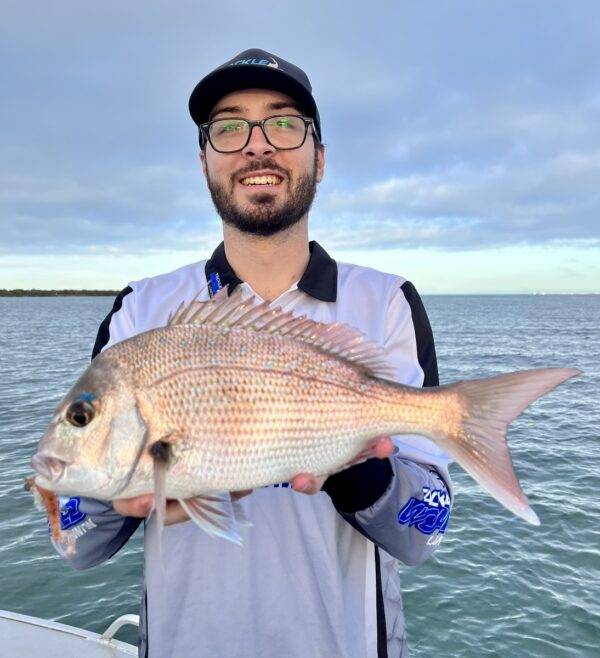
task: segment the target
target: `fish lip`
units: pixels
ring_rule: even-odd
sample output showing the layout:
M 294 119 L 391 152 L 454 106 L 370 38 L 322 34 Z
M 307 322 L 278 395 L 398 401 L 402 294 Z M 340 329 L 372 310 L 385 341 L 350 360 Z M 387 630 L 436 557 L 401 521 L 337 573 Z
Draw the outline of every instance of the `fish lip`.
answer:
M 31 460 L 31 466 L 35 471 L 49 482 L 56 483 L 63 476 L 68 463 L 61 459 L 42 453 L 36 453 Z

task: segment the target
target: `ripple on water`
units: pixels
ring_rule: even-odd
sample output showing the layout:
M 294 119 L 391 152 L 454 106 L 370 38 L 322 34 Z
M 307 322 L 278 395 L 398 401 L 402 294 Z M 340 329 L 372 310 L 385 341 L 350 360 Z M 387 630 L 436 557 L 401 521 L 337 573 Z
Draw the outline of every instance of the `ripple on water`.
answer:
M 502 296 L 468 297 L 424 297 L 436 341 L 442 383 L 514 370 L 547 366 L 577 366 L 585 373 L 535 404 L 511 426 L 509 435 L 516 471 L 543 525 L 536 529 L 513 517 L 456 466 L 452 468 L 455 502 L 446 538 L 432 558 L 418 568 L 399 567 L 412 658 L 435 655 L 451 658 L 510 657 L 597 658 L 600 634 L 600 509 L 598 461 L 600 362 L 600 297 Z M 0 299 L 4 330 L 0 336 L 0 494 L 0 607 L 101 631 L 118 615 L 137 611 L 141 595 L 142 565 L 140 532 L 109 562 L 85 573 L 71 570 L 52 552 L 45 523 L 22 488 L 22 480 L 29 472 L 29 460 L 54 408 L 87 365 L 98 324 L 111 307 L 111 298 L 4 299 Z M 135 643 L 135 631 L 126 631 L 125 638 Z

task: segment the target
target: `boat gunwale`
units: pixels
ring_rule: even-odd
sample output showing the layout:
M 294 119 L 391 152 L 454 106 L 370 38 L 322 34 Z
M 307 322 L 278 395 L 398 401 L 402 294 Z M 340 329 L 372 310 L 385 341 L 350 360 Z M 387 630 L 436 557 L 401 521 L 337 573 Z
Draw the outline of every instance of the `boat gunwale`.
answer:
M 54 621 L 32 616 L 0 609 L 0 622 L 4 619 L 8 621 L 17 622 L 27 625 L 38 627 L 44 629 L 63 633 L 77 637 L 81 639 L 95 643 L 102 646 L 123 650 L 132 655 L 138 655 L 138 651 L 136 646 L 120 640 L 114 639 L 113 637 L 107 638 L 98 633 L 84 629 Z M 130 653 L 132 649 L 135 653 Z

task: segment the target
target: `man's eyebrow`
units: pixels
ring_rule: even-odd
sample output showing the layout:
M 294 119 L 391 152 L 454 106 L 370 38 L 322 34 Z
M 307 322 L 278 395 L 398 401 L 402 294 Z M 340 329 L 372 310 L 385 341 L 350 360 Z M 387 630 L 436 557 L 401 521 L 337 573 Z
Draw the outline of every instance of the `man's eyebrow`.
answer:
M 303 114 L 303 110 L 299 105 L 292 101 L 278 101 L 267 104 L 267 108 L 270 110 L 277 110 L 289 108 L 294 110 L 298 112 L 299 114 Z
M 236 105 L 225 106 L 215 109 L 209 114 L 208 121 L 210 121 L 217 115 L 223 113 L 231 114 L 239 116 L 243 116 L 243 115 L 247 108 Z M 303 110 L 299 105 L 292 101 L 273 101 L 275 102 L 268 103 L 266 107 L 268 111 L 274 111 L 284 109 L 292 109 L 301 114 L 303 114 Z
M 245 108 L 243 108 L 240 106 L 224 106 L 226 107 L 221 107 L 213 110 L 209 115 L 208 120 L 212 120 L 216 115 L 221 113 L 236 114 L 239 116 L 243 114 Z

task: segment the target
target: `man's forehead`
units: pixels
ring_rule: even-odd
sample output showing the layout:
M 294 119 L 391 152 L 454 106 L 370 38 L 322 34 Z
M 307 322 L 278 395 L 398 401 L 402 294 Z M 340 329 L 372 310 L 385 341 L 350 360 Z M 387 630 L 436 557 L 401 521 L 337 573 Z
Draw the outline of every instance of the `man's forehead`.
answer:
M 275 104 L 279 105 L 284 103 L 290 107 L 298 107 L 298 103 L 289 96 L 279 91 L 268 89 L 253 88 L 236 91 L 223 96 L 215 105 L 210 113 L 211 117 L 220 111 L 221 109 L 235 106 L 243 110 L 250 111 L 254 109 L 269 109 Z

